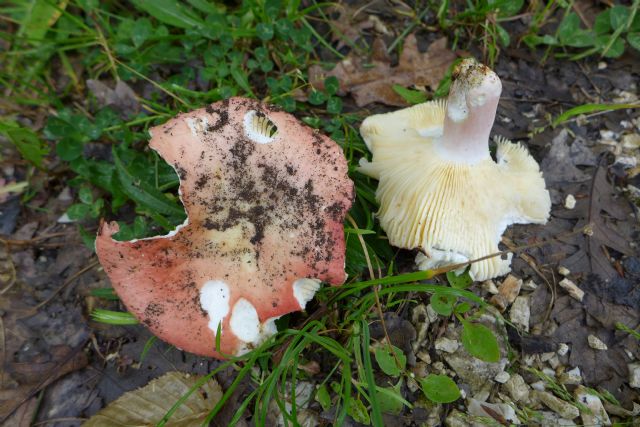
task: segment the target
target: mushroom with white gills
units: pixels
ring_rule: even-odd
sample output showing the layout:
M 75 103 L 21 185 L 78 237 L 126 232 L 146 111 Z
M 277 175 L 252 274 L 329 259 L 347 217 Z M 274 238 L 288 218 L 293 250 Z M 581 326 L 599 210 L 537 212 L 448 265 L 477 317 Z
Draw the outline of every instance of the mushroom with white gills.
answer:
M 339 286 L 346 279 L 343 221 L 353 199 L 353 184 L 347 175 L 347 163 L 339 146 L 329 138 L 302 124 L 291 115 L 251 99 L 233 98 L 177 117 L 153 129 L 150 146 L 175 168 L 180 178 L 180 196 L 188 216 L 186 222 L 167 235 L 124 242 L 111 239 L 118 230 L 117 223 L 102 223 L 96 241 L 97 254 L 117 293 L 129 311 L 159 337 L 181 349 L 201 355 L 221 358 L 242 354 L 258 345 L 276 331 L 274 320 L 289 312 L 302 310 L 318 289 L 321 281 Z M 216 333 L 220 330 L 220 352 L 216 351 Z
M 361 160 L 359 171 L 380 181 L 375 197 L 380 201 L 379 220 L 393 246 L 421 250 L 415 260 L 422 270 L 473 260 L 497 252 L 500 239 L 507 226 L 518 223 L 546 223 L 552 205 L 538 164 L 522 146 L 500 137 L 495 139 L 497 144 L 496 162 L 490 157 L 489 138 L 502 88 L 500 80 L 492 70 L 472 59 L 464 59 L 454 69 L 448 101 L 437 100 L 389 113 L 370 116 L 363 121 L 360 131 L 372 155 L 372 161 Z M 510 271 L 511 254 L 506 258 L 494 257 L 473 263 L 469 270 L 474 280 L 484 280 L 505 274 Z

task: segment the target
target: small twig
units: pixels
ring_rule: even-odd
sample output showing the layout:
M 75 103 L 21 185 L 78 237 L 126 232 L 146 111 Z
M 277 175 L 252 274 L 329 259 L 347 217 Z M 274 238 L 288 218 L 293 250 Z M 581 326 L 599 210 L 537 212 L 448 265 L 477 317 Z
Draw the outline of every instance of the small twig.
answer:
M 60 418 L 54 418 L 33 423 L 32 426 L 43 425 L 52 423 L 56 423 L 66 421 L 85 421 L 89 418 L 75 417 L 62 417 Z
M 96 260 L 87 266 L 77 272 L 70 277 L 66 279 L 64 283 L 56 290 L 52 294 L 51 296 L 39 304 L 32 308 L 32 311 L 36 311 L 46 305 L 50 302 L 61 292 L 83 274 L 89 271 L 98 265 L 99 265 L 99 261 Z
M 545 283 L 548 288 L 551 295 L 551 299 L 546 309 L 543 319 L 542 323 L 546 322 L 549 318 L 551 314 L 552 309 L 556 299 L 555 276 L 553 279 L 554 285 L 551 283 L 538 267 L 535 261 L 532 257 L 524 253 L 520 253 L 519 257 L 524 260 Z M 513 250 L 517 250 L 517 246 L 509 239 L 503 236 L 502 241 L 509 249 Z
M 58 232 L 60 233 L 54 233 L 35 237 L 30 239 L 19 240 L 0 238 L 0 242 L 5 244 L 9 246 L 28 246 L 43 240 L 47 240 L 52 238 L 65 236 L 69 233 Z
M 6 360 L 6 337 L 4 323 L 2 317 L 0 317 L 0 366 L 4 367 L 0 371 L 0 390 L 5 388 L 4 380 L 5 376 L 5 370 L 4 368 Z
M 525 250 L 544 246 L 550 243 L 559 241 L 559 239 L 568 237 L 584 233 L 593 228 L 593 223 L 589 223 L 576 230 L 562 234 L 540 242 L 532 244 L 519 246 L 512 250 L 506 250 L 500 251 L 461 263 L 454 264 L 431 270 L 430 271 L 431 273 L 428 279 L 438 275 L 464 268 L 471 264 L 511 253 L 517 253 Z
M 384 320 L 384 316 L 379 296 L 379 292 L 380 285 L 373 286 L 375 305 L 385 337 L 389 351 L 393 356 L 396 363 L 399 368 L 402 366 L 395 352 L 392 347 L 392 343 Z M 361 234 L 357 234 L 357 236 L 363 249 L 371 279 L 376 279 L 373 268 L 364 239 Z M 351 224 L 355 230 L 360 230 L 356 222 L 350 214 L 347 214 L 346 218 Z

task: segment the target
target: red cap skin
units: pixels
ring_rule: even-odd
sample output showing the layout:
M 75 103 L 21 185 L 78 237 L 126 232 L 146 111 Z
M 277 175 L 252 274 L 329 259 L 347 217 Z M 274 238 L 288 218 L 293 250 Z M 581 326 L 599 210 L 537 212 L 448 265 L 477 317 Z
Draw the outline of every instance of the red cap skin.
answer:
M 180 195 L 188 216 L 187 222 L 168 235 L 125 242 L 114 241 L 111 236 L 118 231 L 117 223 L 101 224 L 96 241 L 97 254 L 117 293 L 129 311 L 161 339 L 191 353 L 220 358 L 248 350 L 247 346 L 233 333 L 230 322 L 234 305 L 242 297 L 254 306 L 260 322 L 302 309 L 293 292 L 293 282 L 302 278 L 314 278 L 335 285 L 344 283 L 345 245 L 342 223 L 354 197 L 353 184 L 347 175 L 347 163 L 341 149 L 334 141 L 301 123 L 291 115 L 251 99 L 234 98 L 185 114 L 181 114 L 163 125 L 153 128 L 150 146 L 175 168 L 180 178 Z M 209 313 L 202 305 L 200 289 L 209 281 L 223 281 L 228 287 L 228 314 L 221 318 L 221 354 L 215 351 L 215 326 L 211 327 Z M 264 129 L 262 133 L 267 142 L 246 129 L 252 118 L 266 116 L 278 129 L 272 139 Z

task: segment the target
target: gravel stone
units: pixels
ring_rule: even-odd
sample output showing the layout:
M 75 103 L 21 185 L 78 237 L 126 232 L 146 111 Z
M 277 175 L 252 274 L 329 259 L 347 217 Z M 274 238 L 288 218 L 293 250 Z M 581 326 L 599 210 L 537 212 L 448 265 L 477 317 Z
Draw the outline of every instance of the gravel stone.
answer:
M 493 296 L 490 301 L 500 312 L 504 312 L 509 305 L 514 302 L 520 291 L 523 281 L 510 273 L 501 284 L 498 290 L 498 294 Z
M 499 373 L 494 377 L 494 381 L 495 381 L 502 384 L 506 383 L 509 379 L 510 378 L 510 374 L 508 372 L 504 371 Z
M 522 286 L 522 290 L 529 291 L 535 291 L 539 285 L 532 280 L 534 279 L 530 279 L 526 281 L 525 281 Z
M 559 382 L 563 384 L 577 385 L 582 383 L 582 378 L 579 366 L 572 369 L 563 373 L 559 377 Z
M 566 278 L 559 282 L 559 286 L 560 286 L 568 292 L 570 296 L 579 301 L 582 301 L 584 297 L 584 291 L 580 289 L 577 285 L 570 280 Z
M 589 335 L 587 338 L 589 346 L 594 349 L 597 350 L 601 350 L 603 351 L 608 349 L 607 345 L 594 335 Z
M 510 310 L 509 315 L 511 322 L 520 327 L 527 332 L 529 331 L 530 309 L 530 298 L 525 296 L 519 296 L 515 298 Z
M 498 289 L 493 280 L 487 280 L 482 283 L 482 290 L 493 295 L 498 294 Z
M 628 364 L 629 376 L 629 385 L 634 388 L 640 388 L 640 364 L 638 363 L 631 363 L 633 364 Z
M 574 209 L 576 205 L 576 201 L 575 197 L 571 194 L 568 194 L 565 199 L 564 203 L 564 207 L 569 210 L 570 210 Z M 560 273 L 564 276 L 568 275 L 566 274 Z M 566 268 L 564 269 L 568 271 Z
M 579 416 L 580 412 L 577 407 L 558 398 L 552 394 L 548 392 L 544 391 L 535 391 L 536 395 L 542 403 L 557 414 L 564 418 L 573 420 Z
M 589 393 L 585 387 L 580 386 L 575 390 L 574 395 L 577 400 L 586 406 L 590 409 L 590 413 L 586 411 L 581 411 L 581 415 L 582 423 L 586 426 L 600 426 L 611 425 L 611 422 L 602 402 L 599 397 L 593 394 Z
M 518 402 L 526 402 L 529 398 L 530 391 L 528 386 L 521 375 L 517 374 L 513 374 L 504 385 L 504 387 L 509 395 L 513 401 Z
M 568 352 L 569 350 L 569 346 L 565 343 L 560 343 L 557 352 L 557 354 L 561 356 L 565 356 Z
M 458 341 L 454 340 L 445 337 L 441 337 L 435 340 L 435 349 L 438 350 L 443 351 L 447 353 L 455 353 L 459 347 L 460 343 Z

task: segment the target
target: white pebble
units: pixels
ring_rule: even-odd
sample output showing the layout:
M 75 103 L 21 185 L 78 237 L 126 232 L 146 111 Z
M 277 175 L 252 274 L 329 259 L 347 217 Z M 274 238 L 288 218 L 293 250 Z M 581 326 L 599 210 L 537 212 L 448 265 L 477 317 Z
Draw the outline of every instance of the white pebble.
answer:
M 567 209 L 571 210 L 575 208 L 576 203 L 576 199 L 575 198 L 572 194 L 568 194 L 565 199 L 564 203 L 564 207 Z
M 590 335 L 587 337 L 589 346 L 594 349 L 599 350 L 606 350 L 608 349 L 607 345 L 594 335 Z

